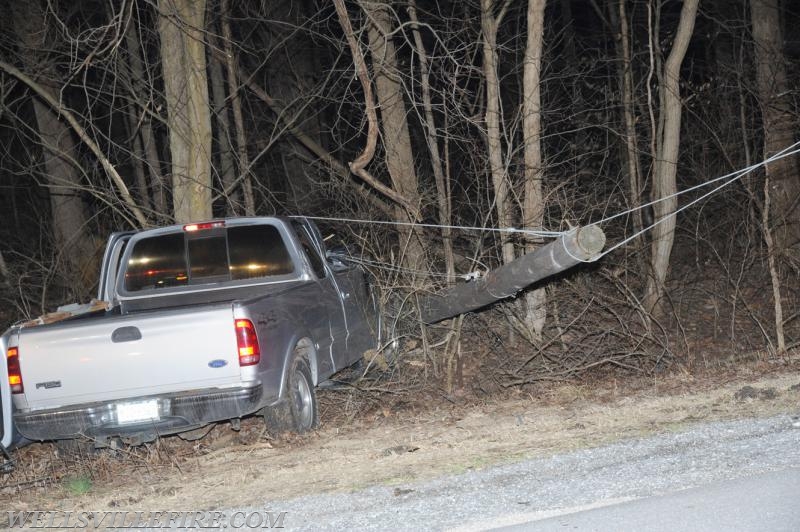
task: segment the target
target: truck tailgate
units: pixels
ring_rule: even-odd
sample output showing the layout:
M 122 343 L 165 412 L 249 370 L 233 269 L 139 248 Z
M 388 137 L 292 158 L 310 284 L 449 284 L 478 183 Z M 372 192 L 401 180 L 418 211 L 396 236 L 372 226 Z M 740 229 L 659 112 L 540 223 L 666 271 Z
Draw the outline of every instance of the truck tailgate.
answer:
M 60 407 L 90 401 L 99 401 L 237 384 L 241 381 L 232 306 L 228 304 L 196 309 L 185 309 L 81 320 L 21 330 L 19 341 L 19 356 L 28 407 L 32 410 Z

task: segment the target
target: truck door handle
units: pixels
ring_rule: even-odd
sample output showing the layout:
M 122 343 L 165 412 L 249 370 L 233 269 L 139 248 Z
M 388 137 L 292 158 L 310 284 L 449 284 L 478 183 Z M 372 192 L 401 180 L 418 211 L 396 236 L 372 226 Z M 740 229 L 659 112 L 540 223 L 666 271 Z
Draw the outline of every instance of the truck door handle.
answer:
M 125 327 L 121 327 L 113 331 L 111 337 L 112 343 L 118 343 L 141 340 L 142 334 L 138 328 L 134 326 L 127 326 Z

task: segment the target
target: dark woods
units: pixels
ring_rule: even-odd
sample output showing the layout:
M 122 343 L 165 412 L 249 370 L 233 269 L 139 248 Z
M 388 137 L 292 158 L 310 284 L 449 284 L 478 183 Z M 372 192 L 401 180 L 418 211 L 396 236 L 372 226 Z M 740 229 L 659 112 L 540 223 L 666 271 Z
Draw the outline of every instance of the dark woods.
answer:
M 797 285 L 800 245 L 800 177 L 796 155 L 758 169 L 674 217 L 675 211 L 707 190 L 675 198 L 678 191 L 760 161 L 797 141 L 800 12 L 792 2 L 773 0 L 482 0 L 448 2 L 167 0 L 112 2 L 0 2 L 0 7 L 0 292 L 3 323 L 36 315 L 59 304 L 92 298 L 104 238 L 111 231 L 232 215 L 293 214 L 459 226 L 570 229 L 655 200 L 663 200 L 602 225 L 612 245 L 660 222 L 601 260 L 486 311 L 427 328 L 418 323 L 417 296 L 459 281 L 458 276 L 488 270 L 537 248 L 544 240 L 515 233 L 325 222 L 324 233 L 357 251 L 381 288 L 391 327 L 405 344 L 397 367 L 443 378 L 450 389 L 464 385 L 470 368 L 492 365 L 492 382 L 503 385 L 567 378 L 590 368 L 613 367 L 628 371 L 655 371 L 675 362 L 692 366 L 716 352 L 782 354 L 798 339 Z

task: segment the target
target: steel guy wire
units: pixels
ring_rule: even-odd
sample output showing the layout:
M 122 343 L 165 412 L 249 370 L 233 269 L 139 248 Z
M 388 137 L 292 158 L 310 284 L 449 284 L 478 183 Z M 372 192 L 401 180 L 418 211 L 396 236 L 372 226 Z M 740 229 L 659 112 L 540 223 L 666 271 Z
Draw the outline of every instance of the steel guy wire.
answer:
M 312 220 L 367 224 L 401 226 L 428 228 L 451 229 L 470 231 L 490 232 L 515 233 L 524 234 L 544 238 L 556 238 L 566 233 L 568 231 L 550 231 L 533 229 L 515 228 L 511 227 L 503 228 L 451 225 L 408 222 L 346 218 L 314 216 L 304 216 L 294 215 L 289 218 L 304 218 Z
M 770 163 L 791 155 L 797 154 L 800 150 L 800 141 L 787 147 L 766 159 L 762 161 L 715 178 L 672 194 L 626 210 L 602 219 L 589 225 L 597 225 L 626 215 L 631 213 L 684 194 L 726 179 L 733 178 L 734 181 L 755 170 Z
M 594 262 L 615 250 L 667 220 L 715 193 L 740 179 L 747 174 L 760 167 L 785 157 L 799 153 L 800 141 L 781 151 L 769 158 L 756 164 L 750 166 L 722 177 L 730 179 L 715 188 L 693 200 L 645 228 L 641 230 L 604 251 L 596 257 L 590 260 L 586 260 L 581 262 Z M 701 186 L 720 181 L 721 178 L 717 178 L 699 185 Z M 682 193 L 699 187 L 696 186 L 674 195 L 676 196 Z M 590 225 L 597 225 L 608 220 L 601 220 Z M 617 217 L 617 215 L 609 218 Z
M 599 225 L 667 200 L 719 182 L 723 183 L 702 195 L 607 249 L 591 260 L 580 259 L 571 254 L 566 246 L 563 247 L 572 258 L 581 262 L 594 262 L 605 256 L 674 216 L 740 179 L 751 172 L 783 158 L 800 153 L 800 140 L 767 158 L 759 162 L 666 196 L 612 215 L 586 225 Z M 304 216 L 294 215 L 289 217 L 323 221 L 415 227 L 464 230 L 469 231 L 513 233 L 525 234 L 545 238 L 562 238 L 578 229 L 572 229 L 565 231 L 550 231 L 509 227 L 500 228 L 389 221 L 315 216 Z M 348 256 L 351 261 L 394 272 L 448 278 L 446 274 L 434 272 L 415 270 L 387 263 Z M 456 277 L 469 279 L 474 273 L 456 275 Z
M 334 256 L 340 257 L 345 260 L 366 266 L 370 266 L 389 271 L 400 273 L 408 273 L 413 275 L 428 276 L 447 278 L 447 274 L 442 273 L 411 269 L 393 264 L 385 262 L 367 259 L 362 257 L 358 258 L 351 255 L 338 254 Z M 456 275 L 457 278 L 462 276 Z

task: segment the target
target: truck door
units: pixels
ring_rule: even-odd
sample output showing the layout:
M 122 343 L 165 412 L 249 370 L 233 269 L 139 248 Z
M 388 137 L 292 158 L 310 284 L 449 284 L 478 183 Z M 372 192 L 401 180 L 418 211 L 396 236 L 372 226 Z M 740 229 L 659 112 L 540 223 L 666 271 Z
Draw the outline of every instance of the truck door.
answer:
M 356 360 L 367 350 L 375 346 L 374 336 L 376 332 L 369 321 L 365 310 L 372 307 L 371 294 L 363 271 L 357 266 L 351 263 L 343 262 L 334 262 L 327 260 L 327 265 L 341 296 L 347 321 L 347 348 L 349 359 L 346 364 L 348 365 Z
M 347 317 L 341 294 L 333 277 L 329 275 L 322 258 L 322 253 L 315 241 L 310 230 L 303 224 L 296 220 L 292 223 L 304 253 L 316 277 L 322 299 L 319 303 L 319 307 L 323 307 L 328 317 L 331 346 L 330 351 L 335 372 L 347 365 L 347 342 L 348 330 Z

